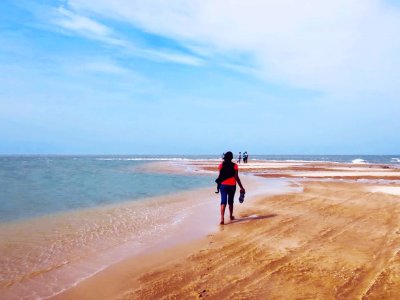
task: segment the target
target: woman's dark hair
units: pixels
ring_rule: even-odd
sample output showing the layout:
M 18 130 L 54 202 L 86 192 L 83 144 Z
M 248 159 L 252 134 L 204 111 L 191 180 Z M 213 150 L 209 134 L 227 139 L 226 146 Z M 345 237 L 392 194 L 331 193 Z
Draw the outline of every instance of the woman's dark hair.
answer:
M 229 151 L 225 153 L 224 156 L 224 160 L 225 162 L 229 162 L 232 161 L 233 157 L 233 153 L 230 151 Z

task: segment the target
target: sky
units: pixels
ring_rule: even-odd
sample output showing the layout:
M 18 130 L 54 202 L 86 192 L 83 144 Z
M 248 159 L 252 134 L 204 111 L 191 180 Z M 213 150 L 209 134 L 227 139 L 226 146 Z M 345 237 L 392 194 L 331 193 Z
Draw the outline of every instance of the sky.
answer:
M 73 0 L 51 1 L 1 0 L 0 8 L 0 154 L 219 154 L 226 151 L 247 151 L 252 154 L 400 154 L 400 1 L 392 0 L 257 0 L 245 1 L 191 0 Z

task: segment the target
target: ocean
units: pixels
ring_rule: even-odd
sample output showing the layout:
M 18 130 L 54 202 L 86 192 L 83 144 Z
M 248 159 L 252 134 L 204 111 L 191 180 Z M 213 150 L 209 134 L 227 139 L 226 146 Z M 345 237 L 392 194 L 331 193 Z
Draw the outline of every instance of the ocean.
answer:
M 163 158 L 145 159 L 133 157 L 43 156 L 2 156 L 0 160 L 0 223 L 15 220 L 36 217 L 57 212 L 79 209 L 121 202 L 129 200 L 142 199 L 208 185 L 212 182 L 208 176 L 188 176 L 176 174 L 153 173 L 140 169 L 144 164 Z
M 168 241 L 174 232 L 179 231 L 186 222 L 201 210 L 206 214 L 214 214 L 214 210 L 210 211 L 209 205 L 215 186 L 215 175 L 188 172 L 184 174 L 153 169 L 153 163 L 160 161 L 170 161 L 178 163 L 187 160 L 211 160 L 220 159 L 220 155 L 182 156 L 158 156 L 142 155 L 140 156 L 0 156 L 0 299 L 38 299 L 51 297 L 119 260 L 145 251 L 157 242 Z M 376 156 L 351 155 L 347 156 L 309 155 L 250 155 L 250 160 L 255 159 L 281 161 L 328 161 L 346 163 L 367 163 L 388 164 L 400 168 L 400 155 Z M 212 204 L 215 209 L 215 217 L 218 218 L 218 207 Z
M 256 159 L 266 160 L 289 161 L 317 161 L 326 162 L 349 163 L 360 163 L 383 164 L 393 165 L 400 167 L 400 154 L 396 155 L 255 155 L 251 158 Z

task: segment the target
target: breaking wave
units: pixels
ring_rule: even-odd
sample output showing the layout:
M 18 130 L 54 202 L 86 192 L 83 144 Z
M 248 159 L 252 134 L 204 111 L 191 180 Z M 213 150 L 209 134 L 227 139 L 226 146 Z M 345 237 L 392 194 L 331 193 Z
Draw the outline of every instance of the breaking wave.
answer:
M 363 164 L 367 163 L 367 161 L 363 159 L 359 158 L 352 160 L 352 163 L 355 164 Z

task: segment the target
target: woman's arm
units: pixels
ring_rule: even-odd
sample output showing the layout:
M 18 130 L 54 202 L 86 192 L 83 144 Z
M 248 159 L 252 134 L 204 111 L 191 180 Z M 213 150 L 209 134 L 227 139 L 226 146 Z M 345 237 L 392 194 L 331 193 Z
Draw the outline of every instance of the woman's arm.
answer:
M 235 178 L 240 187 L 241 191 L 240 189 L 241 192 L 245 192 L 245 190 L 243 186 L 239 177 L 238 170 L 236 170 L 235 173 Z

